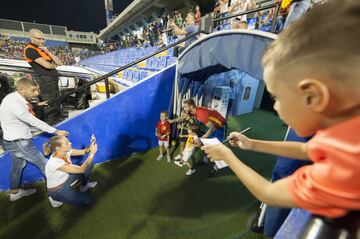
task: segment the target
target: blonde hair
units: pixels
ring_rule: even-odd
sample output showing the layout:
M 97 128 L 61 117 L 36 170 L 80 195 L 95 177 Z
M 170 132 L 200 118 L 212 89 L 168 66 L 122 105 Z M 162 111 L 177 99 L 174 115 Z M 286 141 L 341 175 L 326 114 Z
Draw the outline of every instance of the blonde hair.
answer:
M 63 138 L 63 136 L 53 136 L 50 140 L 50 141 L 44 144 L 43 145 L 43 152 L 45 156 L 49 155 L 54 152 L 56 151 L 56 147 L 62 146 L 62 142 L 61 141 Z

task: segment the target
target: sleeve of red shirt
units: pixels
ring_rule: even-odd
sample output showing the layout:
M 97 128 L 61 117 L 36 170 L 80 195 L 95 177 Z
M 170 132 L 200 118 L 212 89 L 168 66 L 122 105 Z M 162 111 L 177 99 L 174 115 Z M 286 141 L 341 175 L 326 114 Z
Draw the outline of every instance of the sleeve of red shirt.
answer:
M 206 109 L 198 108 L 196 114 L 196 116 L 197 120 L 198 120 L 204 124 L 206 124 L 204 125 L 208 124 L 209 120 L 208 111 Z

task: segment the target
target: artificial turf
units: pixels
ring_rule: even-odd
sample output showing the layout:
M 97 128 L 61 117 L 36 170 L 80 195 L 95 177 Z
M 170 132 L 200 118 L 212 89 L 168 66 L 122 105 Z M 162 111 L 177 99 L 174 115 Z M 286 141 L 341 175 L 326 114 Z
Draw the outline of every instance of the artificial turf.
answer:
M 7 192 L 0 193 L 0 239 L 44 238 L 79 239 L 116 239 L 212 239 L 263 238 L 262 236 L 248 231 L 246 223 L 252 213 L 257 210 L 260 203 L 256 200 L 228 169 L 224 170 L 219 177 L 208 178 L 209 166 L 197 166 L 197 172 L 189 177 L 185 175 L 186 169 L 166 162 L 165 157 L 161 162 L 155 160 L 159 149 L 153 149 L 146 152 L 134 154 L 129 157 L 111 161 L 96 166 L 92 178 L 100 183 L 91 192 L 94 202 L 90 208 L 79 208 L 72 206 L 64 205 L 59 208 L 52 208 L 45 192 L 44 183 L 38 183 L 34 186 L 40 191 L 32 196 L 13 202 L 9 202 Z M 286 129 L 278 118 L 271 113 L 257 110 L 252 113 L 230 118 L 227 131 L 238 131 L 250 126 L 253 129 L 246 134 L 250 137 L 264 139 L 281 140 L 284 136 Z M 237 155 L 246 163 L 266 177 L 270 178 L 275 157 L 251 152 L 236 150 Z M 201 158 L 201 153 L 197 153 L 197 159 Z

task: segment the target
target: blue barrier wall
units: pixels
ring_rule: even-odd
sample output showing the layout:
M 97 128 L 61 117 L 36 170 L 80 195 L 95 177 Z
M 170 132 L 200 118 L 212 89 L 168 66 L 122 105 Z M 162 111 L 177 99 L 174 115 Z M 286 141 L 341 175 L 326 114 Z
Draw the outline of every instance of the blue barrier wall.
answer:
M 172 91 L 175 75 L 175 65 L 173 65 L 130 88 L 114 96 L 105 102 L 85 111 L 81 114 L 60 124 L 57 128 L 66 130 L 70 132 L 69 138 L 72 143 L 74 148 L 81 148 L 87 146 L 90 141 L 91 133 L 96 135 L 99 150 L 94 159 L 95 164 L 129 155 L 134 152 L 145 151 L 157 145 L 157 140 L 154 135 L 156 122 L 158 121 L 160 112 L 169 108 Z M 9 187 L 9 179 L 11 163 L 9 152 L 0 156 L 0 190 L 7 190 Z M 26 183 L 37 181 L 43 178 L 39 170 L 35 167 L 28 164 L 24 170 L 23 177 L 23 182 Z M 35 145 L 40 149 L 43 143 L 47 141 L 51 135 L 41 135 L 34 138 Z M 81 161 L 83 158 L 78 158 L 75 162 Z

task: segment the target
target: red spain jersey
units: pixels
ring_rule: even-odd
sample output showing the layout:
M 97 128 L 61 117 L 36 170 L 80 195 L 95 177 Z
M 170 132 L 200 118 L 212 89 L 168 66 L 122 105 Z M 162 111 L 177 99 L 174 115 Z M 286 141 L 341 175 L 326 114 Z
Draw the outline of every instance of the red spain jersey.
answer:
M 162 122 L 161 120 L 157 123 L 156 127 L 158 135 L 164 135 L 170 133 L 170 123 L 167 121 Z M 158 136 L 159 141 L 169 141 L 170 137 L 171 136 L 168 136 L 163 139 L 162 139 Z
M 197 119 L 199 121 L 206 125 L 207 123 L 211 121 L 213 123 L 214 123 L 217 129 L 222 128 L 224 127 L 226 123 L 226 120 L 218 111 L 203 107 L 199 107 L 196 109 L 196 113 L 194 115 Z

